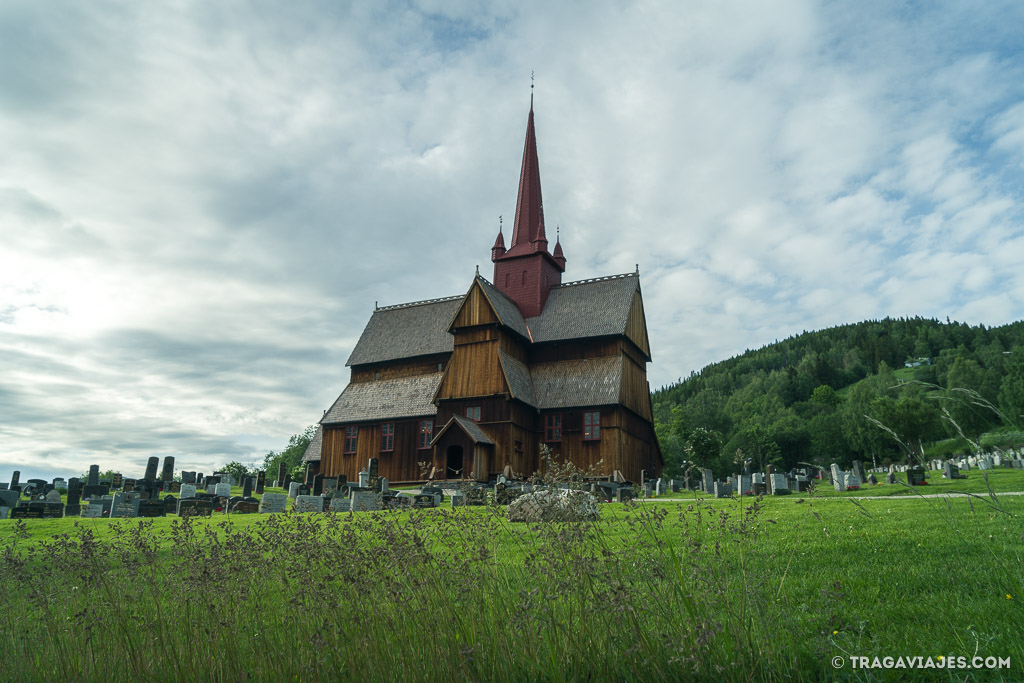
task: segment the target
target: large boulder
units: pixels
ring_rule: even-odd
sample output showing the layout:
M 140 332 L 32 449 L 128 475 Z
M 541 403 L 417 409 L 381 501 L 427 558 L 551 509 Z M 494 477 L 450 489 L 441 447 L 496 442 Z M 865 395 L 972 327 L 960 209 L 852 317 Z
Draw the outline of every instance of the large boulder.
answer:
M 596 498 L 588 492 L 573 490 L 541 490 L 521 496 L 507 506 L 507 519 L 511 522 L 574 522 L 597 521 L 600 516 Z

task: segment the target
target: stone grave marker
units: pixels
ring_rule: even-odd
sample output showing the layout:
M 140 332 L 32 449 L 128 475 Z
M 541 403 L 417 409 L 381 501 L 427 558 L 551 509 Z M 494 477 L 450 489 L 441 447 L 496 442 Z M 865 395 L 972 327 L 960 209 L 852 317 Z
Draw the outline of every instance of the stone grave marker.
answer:
M 139 514 L 139 508 L 141 503 L 140 498 L 135 492 L 128 493 L 122 492 L 114 495 L 109 516 L 113 518 L 136 518 Z
M 293 511 L 302 513 L 311 512 L 322 512 L 324 500 L 323 496 L 301 495 L 296 497 Z
M 382 505 L 382 499 L 379 493 L 371 491 L 363 491 L 353 490 L 350 495 L 350 512 L 381 510 Z
M 334 512 L 348 512 L 351 505 L 349 499 L 338 496 L 336 496 L 330 499 L 329 511 Z
M 101 518 L 103 515 L 103 506 L 100 504 L 92 504 L 88 505 L 82 506 L 80 516 L 84 518 Z
M 182 482 L 177 480 L 172 480 L 169 484 L 169 493 L 176 493 L 180 494 L 182 486 Z
M 9 508 L 13 508 L 18 505 L 20 498 L 20 492 L 13 490 L 0 490 L 0 505 Z
M 159 498 L 140 502 L 138 509 L 138 517 L 162 517 L 166 516 L 166 503 Z
M 179 493 L 181 499 L 190 499 L 196 497 L 197 489 L 195 485 L 187 483 L 182 483 L 180 489 Z
M 87 486 L 99 486 L 99 465 L 91 465 L 88 472 L 87 481 Z
M 288 498 L 294 499 L 298 496 L 300 491 L 301 485 L 299 482 L 290 482 L 288 490 Z
M 227 483 L 218 483 L 215 488 L 214 494 L 221 497 L 227 498 L 231 498 L 231 485 Z
M 177 504 L 177 514 L 179 517 L 200 515 L 201 516 L 210 516 L 213 511 L 213 505 L 211 501 L 194 498 L 180 498 Z
M 257 473 L 255 487 L 255 491 L 257 495 L 261 495 L 265 492 L 266 478 L 266 472 L 262 470 Z
M 119 489 L 123 487 L 124 479 L 123 475 L 119 472 L 113 474 L 111 480 L 111 489 Z
M 907 470 L 907 474 L 908 484 L 911 486 L 921 485 L 926 483 L 924 469 L 920 467 L 914 467 Z
M 230 509 L 230 513 L 241 514 L 251 514 L 258 513 L 259 507 L 259 503 L 255 499 L 247 500 L 243 499 L 234 503 Z
M 714 479 L 712 470 L 703 468 L 701 470 L 702 477 L 701 481 L 702 485 L 702 490 L 706 493 L 712 493 L 714 489 Z
M 243 498 L 248 498 L 252 496 L 255 481 L 253 477 L 245 477 L 243 480 L 243 492 L 242 494 Z
M 713 489 L 715 498 L 726 498 L 732 496 L 732 486 L 724 482 L 716 481 L 715 480 Z
M 197 479 L 195 471 L 183 471 L 181 480 L 183 484 L 190 484 L 195 485 Z
M 259 513 L 285 513 L 288 497 L 286 494 L 264 493 L 260 502 Z
M 324 476 L 321 472 L 312 476 L 311 496 L 321 496 L 323 493 L 324 483 Z
M 784 495 L 790 492 L 786 475 L 779 473 L 773 473 L 768 477 L 769 481 L 769 493 L 772 495 Z
M 325 477 L 323 481 L 324 491 L 325 494 L 333 495 L 338 489 L 338 478 L 334 477 Z
M 175 460 L 174 456 L 165 456 L 161 476 L 161 480 L 165 482 L 169 482 L 173 480 L 173 473 Z

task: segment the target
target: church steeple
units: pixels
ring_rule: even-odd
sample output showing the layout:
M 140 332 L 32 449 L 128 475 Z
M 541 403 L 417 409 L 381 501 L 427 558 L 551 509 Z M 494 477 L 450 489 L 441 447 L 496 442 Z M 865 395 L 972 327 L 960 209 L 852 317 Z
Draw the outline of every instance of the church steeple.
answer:
M 556 255 L 549 253 L 545 229 L 532 96 L 532 92 L 518 192 L 516 213 L 511 242 L 506 250 L 501 229 L 492 249 L 492 261 L 495 265 L 494 284 L 515 302 L 525 318 L 541 314 L 551 288 L 561 283 L 561 275 L 565 269 L 565 260 L 560 243 L 556 243 Z
M 540 251 L 547 251 L 547 242 L 545 233 L 542 197 L 534 122 L 534 115 L 531 95 L 531 107 L 529 112 L 522 164 L 513 234 L 509 252 Z

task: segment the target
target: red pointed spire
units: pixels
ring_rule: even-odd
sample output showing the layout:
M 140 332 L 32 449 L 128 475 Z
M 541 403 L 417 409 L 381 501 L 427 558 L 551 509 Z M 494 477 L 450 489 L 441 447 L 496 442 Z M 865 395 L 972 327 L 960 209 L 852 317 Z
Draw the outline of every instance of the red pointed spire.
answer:
M 531 105 L 528 120 L 517 202 L 517 206 L 512 239 L 508 253 L 527 253 L 531 251 L 547 251 L 547 243 L 544 227 L 544 221 L 538 158 L 534 124 L 534 115 L 531 95 Z
M 560 237 L 556 229 L 556 244 L 553 253 L 553 257 L 555 261 L 559 264 L 563 271 L 564 271 L 566 260 L 564 256 L 562 248 L 560 244 Z
M 504 255 L 506 252 L 501 225 L 501 220 L 499 216 L 499 232 L 492 248 L 492 261 L 497 259 Z

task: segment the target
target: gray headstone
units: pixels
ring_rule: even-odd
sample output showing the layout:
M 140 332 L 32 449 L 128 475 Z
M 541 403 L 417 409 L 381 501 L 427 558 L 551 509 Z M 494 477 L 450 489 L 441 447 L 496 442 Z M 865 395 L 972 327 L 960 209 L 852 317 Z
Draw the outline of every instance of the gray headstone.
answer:
M 785 474 L 777 473 L 772 473 L 768 478 L 769 486 L 768 490 L 770 495 L 779 495 L 789 492 L 789 488 L 787 478 Z
M 80 516 L 84 518 L 100 518 L 103 516 L 104 506 L 101 504 L 91 504 L 82 507 Z
M 367 488 L 369 485 L 369 481 L 370 477 L 369 472 L 365 471 L 359 472 L 359 488 Z
M 224 497 L 229 498 L 231 497 L 231 485 L 226 483 L 220 483 L 216 485 L 214 493 L 215 495 Z
M 196 486 L 193 484 L 182 484 L 180 491 L 180 499 L 190 499 L 195 498 L 197 490 Z
M 714 494 L 716 498 L 724 498 L 732 496 L 732 486 L 723 482 L 715 481 L 713 487 Z
M 173 480 L 173 475 L 175 459 L 173 456 L 165 456 L 162 471 L 161 480 L 165 482 L 169 482 Z
M 10 508 L 13 508 L 17 506 L 20 498 L 20 492 L 13 490 L 0 490 L 0 505 Z
M 303 513 L 308 512 L 323 512 L 324 497 L 320 496 L 304 495 L 298 495 L 295 500 L 294 511 Z
M 705 468 L 701 470 L 702 476 L 702 490 L 707 493 L 712 493 L 714 489 L 714 481 L 713 472 L 709 469 Z
M 380 510 L 382 506 L 382 501 L 381 496 L 378 492 L 368 491 L 352 491 L 350 495 L 350 509 L 352 512 L 365 511 Z
M 109 517 L 116 518 L 131 518 L 138 517 L 140 505 L 140 498 L 138 494 L 134 492 L 122 492 L 114 495 Z
M 336 496 L 331 499 L 330 503 L 329 510 L 333 512 L 348 512 L 350 509 L 350 499 L 339 496 Z
M 264 493 L 261 500 L 259 510 L 260 513 L 282 513 L 286 511 L 286 508 L 288 496 L 286 494 Z
M 55 489 L 48 492 L 45 497 L 46 501 L 49 502 L 61 503 L 62 501 L 61 494 Z
M 157 472 L 159 465 L 159 457 L 153 456 L 148 459 L 147 466 L 145 472 L 144 479 L 148 481 L 155 481 L 157 477 Z
M 288 492 L 288 497 L 294 499 L 299 495 L 299 491 L 302 485 L 300 482 L 290 482 Z
M 87 480 L 87 486 L 99 486 L 99 465 L 91 465 L 89 469 Z M 12 482 L 12 487 L 16 482 L 16 477 Z

